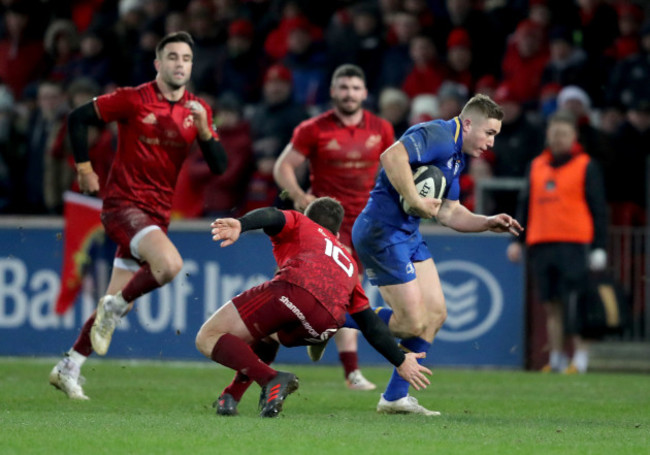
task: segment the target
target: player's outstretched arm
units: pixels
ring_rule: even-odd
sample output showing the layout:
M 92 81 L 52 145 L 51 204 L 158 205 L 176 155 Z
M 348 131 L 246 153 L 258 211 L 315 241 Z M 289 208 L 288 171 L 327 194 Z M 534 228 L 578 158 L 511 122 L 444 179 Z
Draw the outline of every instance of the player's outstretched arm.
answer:
M 510 216 L 505 214 L 501 214 L 492 216 L 487 216 L 475 214 L 462 205 L 458 200 L 445 200 L 438 214 L 438 220 L 444 225 L 460 232 L 483 232 L 489 230 L 495 232 L 509 232 L 517 237 L 523 229 L 519 222 Z
M 430 382 L 425 374 L 432 375 L 431 371 L 417 362 L 417 358 L 423 358 L 425 354 L 421 353 L 417 354 L 413 353 L 404 354 L 399 348 L 387 325 L 369 308 L 351 315 L 359 327 L 360 330 L 364 336 L 373 347 L 397 368 L 398 373 L 406 380 L 417 390 L 425 388 Z
M 224 218 L 215 220 L 211 225 L 213 238 L 214 241 L 222 241 L 221 247 L 229 246 L 236 241 L 241 233 L 249 230 L 260 229 L 264 229 L 265 233 L 270 236 L 278 234 L 283 228 L 286 223 L 285 215 L 279 210 L 273 207 L 255 209 L 238 219 L 230 218 Z

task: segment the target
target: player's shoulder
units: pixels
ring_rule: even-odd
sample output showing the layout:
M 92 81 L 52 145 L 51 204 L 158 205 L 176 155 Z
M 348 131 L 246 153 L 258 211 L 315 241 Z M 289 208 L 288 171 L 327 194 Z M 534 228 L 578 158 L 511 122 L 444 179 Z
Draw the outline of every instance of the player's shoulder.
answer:
M 148 82 L 135 86 L 130 86 L 118 87 L 115 91 L 110 94 L 117 96 L 123 99 L 127 99 L 132 102 L 145 104 L 155 102 L 156 100 L 156 92 L 153 86 L 153 82 Z
M 423 122 L 412 126 L 404 133 L 402 137 L 408 136 L 414 134 L 420 134 L 426 137 L 429 141 L 438 142 L 446 142 L 454 138 L 454 130 L 455 126 L 452 121 L 438 120 L 431 120 L 433 121 Z
M 392 124 L 385 119 L 377 115 L 370 111 L 364 109 L 364 113 L 366 121 L 370 130 L 385 130 L 389 128 L 392 129 Z

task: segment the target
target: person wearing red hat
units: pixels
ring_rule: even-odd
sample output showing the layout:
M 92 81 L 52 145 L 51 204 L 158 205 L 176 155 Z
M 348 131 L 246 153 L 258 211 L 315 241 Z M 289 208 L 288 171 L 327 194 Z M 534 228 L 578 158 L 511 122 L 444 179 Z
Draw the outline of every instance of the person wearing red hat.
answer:
M 345 209 L 345 216 L 340 233 L 341 242 L 351 250 L 360 271 L 364 270 L 352 246 L 351 231 L 354 221 L 363 208 L 374 183 L 379 165 L 379 154 L 394 142 L 394 132 L 391 124 L 361 107 L 367 96 L 364 71 L 356 65 L 344 64 L 336 69 L 331 79 L 330 94 L 334 107 L 318 116 L 303 122 L 294 130 L 293 137 L 275 164 L 274 176 L 278 186 L 286 190 L 296 209 L 302 212 L 316 197 L 329 196 L 338 199 Z M 363 377 L 359 369 L 356 348 L 357 332 L 346 329 L 335 337 L 348 388 L 355 390 L 373 390 L 376 386 Z M 300 186 L 296 178 L 296 169 L 308 161 L 311 169 L 311 191 L 305 192 Z M 310 349 L 310 358 L 317 360 L 322 356 L 322 350 Z
M 473 59 L 471 47 L 471 40 L 467 31 L 462 28 L 455 28 L 449 35 L 447 41 L 447 65 L 449 69 L 448 79 L 466 86 L 469 91 L 473 90 L 474 81 L 470 70 Z

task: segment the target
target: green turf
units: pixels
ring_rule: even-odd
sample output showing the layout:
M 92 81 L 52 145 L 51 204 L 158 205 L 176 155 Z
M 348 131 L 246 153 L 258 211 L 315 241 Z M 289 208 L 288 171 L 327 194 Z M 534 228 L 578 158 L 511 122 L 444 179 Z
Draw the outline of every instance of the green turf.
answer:
M 525 372 L 437 369 L 428 390 L 414 393 L 421 403 L 444 414 L 440 417 L 378 415 L 374 410 L 379 392 L 351 392 L 344 387 L 339 367 L 313 366 L 279 366 L 299 374 L 301 388 L 286 401 L 283 413 L 276 419 L 260 419 L 257 413 L 258 386 L 254 385 L 239 405 L 241 416 L 233 418 L 217 417 L 210 405 L 223 386 L 232 378 L 229 370 L 209 363 L 148 363 L 90 359 L 83 368 L 88 381 L 84 389 L 91 398 L 89 402 L 73 402 L 47 384 L 47 376 L 56 359 L 32 359 L 0 358 L 0 454 L 245 454 L 388 454 L 393 455 L 434 454 L 650 454 L 650 376 L 627 374 L 591 374 L 580 376 L 545 375 Z M 390 373 L 390 368 L 364 368 L 365 376 L 383 386 Z

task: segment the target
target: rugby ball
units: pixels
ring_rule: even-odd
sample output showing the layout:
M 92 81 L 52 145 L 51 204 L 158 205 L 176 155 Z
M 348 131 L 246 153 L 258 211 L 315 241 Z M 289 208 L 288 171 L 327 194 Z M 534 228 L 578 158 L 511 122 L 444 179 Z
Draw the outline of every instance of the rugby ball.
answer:
M 413 175 L 415 185 L 420 197 L 441 199 L 446 189 L 446 180 L 443 173 L 438 167 L 431 165 L 425 165 L 417 168 Z M 400 203 L 404 211 L 411 216 L 416 214 L 411 213 L 409 204 L 400 195 Z

